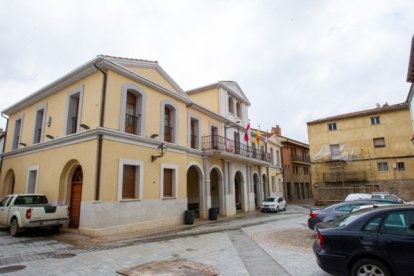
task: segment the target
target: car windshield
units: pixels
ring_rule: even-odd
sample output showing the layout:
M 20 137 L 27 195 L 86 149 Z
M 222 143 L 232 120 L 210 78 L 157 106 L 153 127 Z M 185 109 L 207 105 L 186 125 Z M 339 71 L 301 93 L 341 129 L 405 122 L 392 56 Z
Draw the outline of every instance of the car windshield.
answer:
M 267 198 L 263 201 L 268 202 L 276 202 L 277 200 L 277 198 L 271 197 L 269 198 Z
M 26 196 L 18 196 L 15 201 L 14 204 L 15 205 L 22 205 L 39 204 L 47 204 L 48 202 L 46 196 L 38 195 L 28 195 Z
M 339 218 L 334 221 L 333 222 L 333 226 L 336 227 L 342 227 L 347 225 L 353 221 L 357 219 L 364 214 L 372 210 L 372 208 L 365 208 L 349 214 L 349 215 L 344 216 Z

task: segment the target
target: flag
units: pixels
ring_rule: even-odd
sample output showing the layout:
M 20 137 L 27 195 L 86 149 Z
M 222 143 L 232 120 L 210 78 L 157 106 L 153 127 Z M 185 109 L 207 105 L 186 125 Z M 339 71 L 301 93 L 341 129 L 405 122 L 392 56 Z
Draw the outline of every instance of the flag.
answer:
M 255 144 L 258 144 L 260 139 L 261 132 L 262 131 L 258 130 L 256 136 L 256 137 L 254 141 Z
M 247 142 L 249 141 L 250 131 L 250 122 L 249 122 L 246 127 L 246 132 L 244 136 L 244 140 Z
M 226 139 L 225 144 L 226 150 L 227 152 L 231 152 L 232 151 L 232 147 L 230 141 Z

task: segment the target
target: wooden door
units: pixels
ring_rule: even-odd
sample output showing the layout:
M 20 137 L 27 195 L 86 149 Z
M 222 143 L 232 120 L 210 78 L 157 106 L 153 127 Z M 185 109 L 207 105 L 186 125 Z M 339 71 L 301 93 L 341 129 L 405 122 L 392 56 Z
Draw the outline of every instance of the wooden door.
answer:
M 73 177 L 72 176 L 71 191 L 70 204 L 69 208 L 70 216 L 69 214 L 70 220 L 69 227 L 73 228 L 77 228 L 79 227 L 80 215 L 81 207 L 82 187 L 83 175 L 81 167 L 78 167 L 75 171 Z

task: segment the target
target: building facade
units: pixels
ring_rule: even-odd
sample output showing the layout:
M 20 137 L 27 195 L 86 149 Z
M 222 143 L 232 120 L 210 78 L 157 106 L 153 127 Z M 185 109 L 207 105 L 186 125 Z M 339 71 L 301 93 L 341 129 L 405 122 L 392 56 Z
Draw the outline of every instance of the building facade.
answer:
M 0 191 L 2 195 L 13 193 L 45 193 L 52 203 L 70 205 L 70 227 L 78 229 L 82 233 L 94 236 L 133 231 L 165 225 L 183 224 L 185 210 L 192 209 L 202 218 L 206 220 L 210 208 L 217 208 L 221 216 L 232 216 L 239 212 L 249 212 L 254 210 L 265 196 L 278 191 L 269 180 L 277 177 L 276 182 L 281 178 L 280 169 L 273 160 L 271 154 L 281 150 L 278 141 L 267 142 L 263 139 L 254 148 L 250 141 L 243 140 L 248 119 L 249 101 L 237 83 L 230 81 L 220 82 L 186 92 L 155 62 L 151 61 L 103 56 L 99 56 L 3 111 L 8 117 L 7 136 L 0 178 Z
M 413 132 L 410 113 L 407 102 L 398 104 L 378 106 L 372 109 L 320 119 L 307 123 L 312 164 L 312 174 L 314 198 L 319 202 L 326 202 L 343 200 L 348 193 L 357 192 L 369 192 L 378 191 L 395 193 L 406 199 L 414 199 L 414 192 L 412 188 L 414 181 L 414 147 L 410 142 Z
M 309 155 L 309 147 L 307 144 L 282 136 L 282 131 L 279 125 L 272 128 L 272 132 L 276 135 L 282 144 L 281 155 L 281 159 L 283 171 L 284 187 L 284 196 L 289 201 L 303 199 L 312 197 L 311 178 L 311 165 Z

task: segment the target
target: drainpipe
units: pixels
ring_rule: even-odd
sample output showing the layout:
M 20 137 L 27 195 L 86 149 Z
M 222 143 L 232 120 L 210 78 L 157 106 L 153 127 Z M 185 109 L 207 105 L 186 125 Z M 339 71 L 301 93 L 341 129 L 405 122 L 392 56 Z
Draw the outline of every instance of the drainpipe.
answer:
M 2 113 L 1 112 L 1 116 L 6 119 L 6 123 L 5 132 L 4 141 L 2 151 L 1 153 L 4 153 L 5 149 L 7 134 L 8 128 L 9 118 L 4 115 L 6 114 Z M 0 171 L 1 173 L 2 163 L 2 156 L 0 156 Z
M 96 182 L 95 197 L 95 201 L 99 201 L 100 191 L 101 169 L 102 167 L 102 156 L 103 140 L 103 136 L 102 134 L 98 134 L 97 156 L 96 171 Z M 96 63 L 94 63 L 95 68 L 97 68 L 100 72 L 104 73 L 103 74 L 102 97 L 101 98 L 100 120 L 99 127 L 102 128 L 104 127 L 104 116 L 106 97 L 107 77 L 107 73 L 96 65 Z

